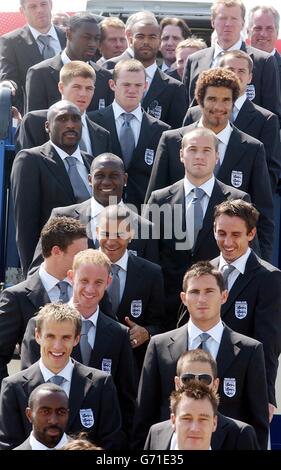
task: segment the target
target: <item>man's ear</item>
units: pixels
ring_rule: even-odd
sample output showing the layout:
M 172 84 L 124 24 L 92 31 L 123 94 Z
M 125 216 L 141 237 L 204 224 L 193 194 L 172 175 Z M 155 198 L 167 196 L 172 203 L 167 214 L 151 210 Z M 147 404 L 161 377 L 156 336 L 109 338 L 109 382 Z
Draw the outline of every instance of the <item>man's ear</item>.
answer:
M 32 411 L 30 407 L 28 407 L 25 409 L 25 413 L 27 418 L 30 423 L 32 423 Z
M 176 418 L 174 414 L 172 413 L 171 412 L 170 418 L 172 426 L 174 432 L 176 431 L 176 427 L 175 424 Z
M 35 339 L 38 344 L 41 345 L 41 335 L 38 330 L 39 329 L 35 328 Z

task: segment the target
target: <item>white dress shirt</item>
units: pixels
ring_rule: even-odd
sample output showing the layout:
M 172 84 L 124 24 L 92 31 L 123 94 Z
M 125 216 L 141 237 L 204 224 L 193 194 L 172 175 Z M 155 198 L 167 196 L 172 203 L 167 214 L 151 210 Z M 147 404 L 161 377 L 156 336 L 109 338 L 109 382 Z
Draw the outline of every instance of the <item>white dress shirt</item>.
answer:
M 82 129 L 82 138 L 86 146 L 86 149 L 87 153 L 92 154 L 92 148 L 91 141 L 89 133 L 89 131 L 86 119 L 86 112 L 85 112 L 81 115 Z
M 233 107 L 233 111 L 232 114 L 233 118 L 232 122 L 234 122 L 243 105 L 247 98 L 247 96 L 245 92 L 243 95 L 239 96 L 237 100 L 235 102 Z
M 234 45 L 227 49 L 226 50 L 222 49 L 220 45 L 216 42 L 214 47 L 215 47 L 211 68 L 214 68 L 219 66 L 219 64 L 218 66 L 220 59 L 224 53 L 225 52 L 227 51 L 240 50 L 242 45 L 242 40 L 240 37 L 239 39 Z
M 74 365 L 70 358 L 67 364 L 59 373 L 55 374 L 46 367 L 43 363 L 42 358 L 40 358 L 39 361 L 39 367 L 43 377 L 44 381 L 44 382 L 48 382 L 49 379 L 55 375 L 58 375 L 64 377 L 64 381 L 61 386 L 67 395 L 68 397 L 69 395 L 72 376 Z
M 145 92 L 146 95 L 148 91 L 155 74 L 155 73 L 158 68 L 157 64 L 155 61 L 153 64 L 145 68 L 146 75 L 146 79 L 148 86 Z
M 210 336 L 206 342 L 206 346 L 213 358 L 216 359 L 218 352 L 223 332 L 224 327 L 221 319 L 214 327 L 209 330 L 205 331 L 201 330 L 193 323 L 191 318 L 190 318 L 187 325 L 188 333 L 188 350 L 197 349 L 201 343 L 200 334 L 204 333 L 208 333 Z
M 68 438 L 66 434 L 64 433 L 62 437 L 56 446 L 52 448 L 50 448 L 46 446 L 42 443 L 37 440 L 34 436 L 33 431 L 32 431 L 30 435 L 29 440 L 32 450 L 54 450 L 59 449 L 65 444 L 68 442 Z
M 39 273 L 38 271 L 39 276 L 44 288 L 46 291 L 51 302 L 58 302 L 59 300 L 60 294 L 60 290 L 57 284 L 60 280 L 56 278 L 50 274 L 45 270 L 44 263 L 42 263 L 39 268 Z M 69 298 L 71 297 L 72 293 L 72 286 L 69 282 L 68 278 L 64 278 L 63 281 L 66 281 L 68 284 L 68 294 Z
M 79 174 L 86 186 L 89 192 L 89 198 L 92 191 L 91 192 L 91 187 L 89 183 L 88 176 L 88 171 L 85 165 L 80 151 L 79 146 L 75 150 L 72 155 L 70 155 L 64 151 L 59 147 L 56 145 L 51 141 L 52 146 L 53 146 L 62 160 L 66 169 L 67 173 L 69 168 L 67 161 L 65 159 L 70 156 L 76 158 L 77 162 L 76 164 L 77 168 Z
M 84 318 L 82 314 L 81 315 L 82 322 L 87 320 L 91 321 L 92 325 L 89 329 L 88 332 L 88 342 L 93 350 L 96 334 L 96 330 L 99 313 L 99 306 L 97 306 L 97 308 L 95 312 L 89 317 L 88 318 Z M 73 302 L 73 298 L 71 298 L 68 303 L 71 307 L 76 308 L 74 303 Z
M 134 118 L 130 121 L 130 125 L 133 132 L 135 143 L 135 148 L 137 145 L 140 133 L 141 126 L 143 113 L 140 104 L 137 108 L 129 113 L 134 115 Z M 124 120 L 122 116 L 120 115 L 123 113 L 128 113 L 114 100 L 112 104 L 112 106 L 114 117 L 118 138 L 119 138 L 122 125 L 123 125 Z
M 55 28 L 53 24 L 48 32 L 44 33 L 44 35 L 49 35 L 50 37 L 49 45 L 53 48 L 53 49 L 56 55 L 57 54 L 61 51 L 61 45 Z M 39 35 L 43 34 L 31 26 L 29 25 L 28 24 L 31 33 L 35 40 L 39 48 L 41 55 L 43 50 L 44 46 L 40 41 L 41 40 L 37 40 Z
M 228 284 L 228 291 L 230 291 L 235 282 L 239 275 L 240 274 L 244 274 L 246 266 L 247 260 L 251 253 L 251 249 L 248 247 L 247 251 L 240 257 L 231 263 L 228 263 L 231 265 L 235 267 L 235 268 L 229 275 L 227 280 Z M 219 270 L 222 271 L 222 268 L 226 265 L 228 265 L 227 261 L 225 261 L 221 253 L 220 255 L 219 266 Z

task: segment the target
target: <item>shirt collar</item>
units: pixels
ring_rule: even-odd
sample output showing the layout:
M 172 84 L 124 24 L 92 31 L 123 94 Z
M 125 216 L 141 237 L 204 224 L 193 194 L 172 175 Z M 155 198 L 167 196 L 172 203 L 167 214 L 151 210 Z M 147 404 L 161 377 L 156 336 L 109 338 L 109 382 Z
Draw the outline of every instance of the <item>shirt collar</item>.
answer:
M 67 56 L 65 48 L 61 53 L 61 62 L 62 60 L 63 64 L 70 63 L 71 61 L 71 59 Z
M 55 375 L 59 375 L 63 377 L 66 381 L 71 382 L 71 381 L 74 365 L 69 357 L 69 359 L 67 365 L 57 374 L 55 374 L 48 369 L 44 364 L 41 357 L 40 357 L 39 362 L 39 367 L 43 376 L 44 380 L 44 382 L 48 382 L 49 379 Z
M 213 327 L 209 330 L 205 331 L 206 332 L 218 343 L 220 343 L 222 334 L 223 332 L 224 326 L 221 320 L 221 318 L 218 323 Z M 188 332 L 188 336 L 191 342 L 193 342 L 203 331 L 200 329 L 193 323 L 191 318 L 190 318 L 187 325 Z
M 145 69 L 146 74 L 149 79 L 152 80 L 156 71 L 158 67 L 156 62 L 155 62 L 146 68 Z
M 210 179 L 201 185 L 199 187 L 203 189 L 210 199 L 212 193 L 215 182 L 215 178 L 213 175 Z M 186 176 L 184 178 L 184 185 L 185 197 L 189 195 L 191 191 L 195 188 L 195 185 L 188 180 Z
M 105 207 L 98 202 L 94 197 L 91 197 L 91 218 L 93 219 L 99 215 L 105 208 Z M 124 206 L 124 202 L 121 200 L 118 204 L 119 208 L 120 207 Z
M 122 113 L 127 113 L 127 111 L 126 111 L 114 100 L 112 104 L 113 111 L 115 120 L 116 120 L 120 117 Z M 135 109 L 132 111 L 130 111 L 130 114 L 133 114 L 140 123 L 142 120 L 142 111 L 140 103 L 139 106 Z
M 34 436 L 33 431 L 32 431 L 29 439 L 32 450 L 52 450 L 59 449 L 65 444 L 68 442 L 68 438 L 66 434 L 64 433 L 62 437 L 58 443 L 54 448 L 49 448 L 42 443 L 37 440 Z
M 80 314 L 81 316 L 82 322 L 88 320 L 90 320 L 93 324 L 96 327 L 99 314 L 99 305 L 98 305 L 96 310 L 90 317 L 86 318 L 84 318 L 82 314 Z M 73 297 L 69 300 L 68 305 L 74 308 L 76 308 L 74 303 L 73 302 Z M 60 373 L 59 375 L 61 375 Z
M 81 117 L 82 125 L 86 127 L 87 129 L 86 111 L 85 113 L 85 110 L 83 114 L 81 114 Z
M 227 146 L 232 132 L 233 130 L 228 120 L 227 126 L 221 131 L 217 134 L 216 135 L 216 136 L 219 140 L 221 142 Z
M 238 97 L 234 104 L 239 111 L 242 107 L 247 98 L 246 92 L 245 94 L 242 94 L 244 95 Z
M 244 274 L 247 261 L 251 253 L 251 249 L 248 247 L 247 251 L 240 257 L 231 263 L 230 264 L 235 267 L 241 274 Z M 227 261 L 225 261 L 222 255 L 222 253 L 220 253 L 219 268 L 220 271 L 223 267 L 224 266 L 228 264 Z
M 44 34 L 40 32 L 34 28 L 32 26 L 28 25 L 32 35 L 36 41 L 38 37 L 38 36 L 43 34 L 44 35 L 48 35 L 52 37 L 53 39 L 58 40 L 57 32 L 56 31 L 54 25 L 51 25 L 51 26 L 48 32 L 44 33 Z
M 220 48 L 222 47 L 216 42 L 215 46 L 214 57 L 213 57 L 214 59 L 222 52 L 236 50 L 240 50 L 243 42 L 241 38 L 239 38 L 239 39 L 234 45 L 227 49 Z
M 128 257 L 128 250 L 126 250 L 124 254 L 118 261 L 113 264 L 115 264 L 122 268 L 125 271 L 127 271 Z
M 79 145 L 77 147 L 75 151 L 70 155 L 63 150 L 52 142 L 53 141 L 50 141 L 52 146 L 53 146 L 59 155 L 62 160 L 66 160 L 64 159 L 70 156 L 73 157 L 74 157 L 83 164 L 84 164 L 81 154 L 80 150 Z
M 47 272 L 45 268 L 44 263 L 42 263 L 39 268 L 39 273 L 38 273 L 41 280 L 47 293 L 56 286 L 59 281 L 60 280 L 56 278 L 52 275 Z M 62 279 L 70 284 L 67 278 L 64 279 Z
M 269 54 L 272 56 L 274 56 L 276 52 L 276 48 L 274 48 Z

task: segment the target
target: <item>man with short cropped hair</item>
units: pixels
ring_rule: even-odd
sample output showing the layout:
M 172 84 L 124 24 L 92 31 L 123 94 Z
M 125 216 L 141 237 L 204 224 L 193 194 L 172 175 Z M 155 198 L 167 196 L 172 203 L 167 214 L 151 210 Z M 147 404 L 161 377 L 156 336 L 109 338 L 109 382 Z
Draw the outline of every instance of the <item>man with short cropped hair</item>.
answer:
M 60 94 L 58 89 L 59 73 L 63 65 L 73 60 L 81 60 L 88 63 L 96 72 L 95 94 L 89 106 L 89 110 L 102 108 L 108 105 L 112 102 L 112 94 L 108 86 L 108 81 L 112 74 L 98 66 L 93 60 L 99 45 L 100 37 L 100 29 L 95 15 L 89 12 L 80 12 L 70 17 L 70 23 L 67 32 L 67 39 L 66 48 L 59 54 L 50 59 L 45 60 L 28 70 L 26 81 L 27 111 L 31 111 L 39 109 L 47 109 L 54 103 L 60 99 Z
M 41 307 L 50 302 L 67 302 L 72 294 L 72 287 L 67 278 L 67 272 L 71 268 L 74 255 L 80 251 L 87 248 L 87 240 L 86 227 L 77 220 L 65 217 L 55 217 L 45 224 L 41 232 L 40 241 L 41 239 L 43 259 L 38 271 L 24 281 L 16 285 L 3 290 L 0 295 L 0 384 L 4 377 L 8 375 L 7 365 L 12 358 L 16 344 L 21 344 L 27 324 L 30 318 L 38 313 Z
M 59 80 L 58 87 L 62 100 L 67 100 L 77 105 L 81 112 L 82 128 L 82 135 L 79 145 L 81 150 L 85 151 L 95 157 L 100 154 L 110 150 L 111 146 L 109 133 L 103 128 L 89 119 L 86 113 L 95 92 L 96 74 L 94 69 L 88 63 L 74 60 L 63 65 L 59 73 Z M 48 139 L 48 133 L 46 132 L 45 125 L 48 109 L 28 112 L 24 117 L 21 123 L 17 128 L 15 138 L 16 151 L 26 148 L 36 147 L 45 143 Z
M 10 32 L 0 37 L 0 80 L 9 82 L 15 94 L 15 104 L 22 114 L 25 112 L 25 93 L 26 75 L 29 68 L 45 59 L 43 38 L 47 37 L 49 41 L 48 53 L 50 58 L 58 53 L 65 47 L 66 39 L 64 31 L 52 25 L 51 18 L 52 0 L 19 0 L 20 6 L 20 12 L 25 16 L 27 24 L 23 27 Z
M 58 303 L 52 303 L 44 306 L 36 317 L 36 340 L 40 346 L 40 359 L 25 370 L 4 379 L 2 385 L 0 399 L 0 448 L 4 450 L 13 448 L 19 445 L 30 435 L 31 425 L 26 416 L 25 412 L 30 394 L 39 385 L 48 381 L 59 384 L 69 397 L 69 418 L 66 433 L 71 434 L 86 430 L 90 439 L 105 449 L 123 449 L 125 441 L 124 434 L 121 430 L 121 418 L 117 395 L 113 380 L 110 374 L 82 364 L 71 358 L 73 348 L 79 343 L 82 323 L 81 317 L 77 310 L 69 305 Z

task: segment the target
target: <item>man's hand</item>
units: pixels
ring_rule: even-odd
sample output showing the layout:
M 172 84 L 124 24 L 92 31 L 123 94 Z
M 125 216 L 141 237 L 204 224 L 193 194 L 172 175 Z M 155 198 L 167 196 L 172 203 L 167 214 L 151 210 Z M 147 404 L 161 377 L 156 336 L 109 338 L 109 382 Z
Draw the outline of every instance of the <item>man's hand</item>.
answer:
M 269 412 L 269 422 L 270 424 L 273 418 L 274 413 L 276 409 L 275 406 L 270 403 L 268 404 Z
M 130 340 L 132 348 L 134 348 L 138 347 L 150 339 L 150 336 L 147 330 L 143 327 L 139 325 L 138 325 L 129 319 L 129 317 L 125 317 L 125 320 L 130 330 Z

